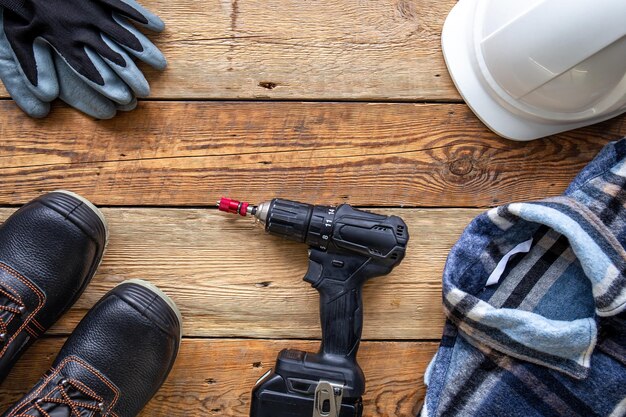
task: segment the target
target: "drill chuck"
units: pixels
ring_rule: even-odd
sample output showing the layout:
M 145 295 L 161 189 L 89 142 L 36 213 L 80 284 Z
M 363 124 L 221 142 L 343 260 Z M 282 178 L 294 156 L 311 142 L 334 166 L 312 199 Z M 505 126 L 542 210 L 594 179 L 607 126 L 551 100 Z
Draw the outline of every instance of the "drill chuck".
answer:
M 336 208 L 331 206 L 318 206 L 282 199 L 275 199 L 255 206 L 248 203 L 226 198 L 222 198 L 217 204 L 220 211 L 236 214 L 243 216 L 252 215 L 258 222 L 264 226 L 267 233 L 309 245 L 323 250 L 327 249 L 330 241 L 336 212 Z
M 268 233 L 302 243 L 306 241 L 308 227 L 313 211 L 314 206 L 308 204 L 279 199 L 274 199 L 269 203 L 268 214 L 266 219 L 265 228 Z

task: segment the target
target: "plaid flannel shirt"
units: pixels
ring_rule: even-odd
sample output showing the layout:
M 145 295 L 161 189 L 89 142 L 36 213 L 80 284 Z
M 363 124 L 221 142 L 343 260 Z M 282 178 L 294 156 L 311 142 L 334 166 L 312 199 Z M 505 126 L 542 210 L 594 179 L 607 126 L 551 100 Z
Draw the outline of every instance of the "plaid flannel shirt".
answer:
M 443 278 L 443 297 L 447 320 L 439 349 L 424 376 L 428 389 L 421 417 L 471 416 L 476 417 L 533 417 L 537 416 L 610 417 L 626 416 L 626 177 L 626 139 L 609 145 L 581 172 L 562 196 L 535 202 L 509 204 L 489 211 L 478 217 L 470 224 L 449 254 Z

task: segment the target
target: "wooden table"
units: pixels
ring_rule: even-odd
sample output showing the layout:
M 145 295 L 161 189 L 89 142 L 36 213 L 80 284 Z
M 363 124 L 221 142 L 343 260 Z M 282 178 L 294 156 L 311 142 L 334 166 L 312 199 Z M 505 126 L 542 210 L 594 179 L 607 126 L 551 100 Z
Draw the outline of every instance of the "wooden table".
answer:
M 143 0 L 169 24 L 165 34 L 156 38 L 171 64 L 163 75 L 148 70 L 154 94 L 135 111 L 110 121 L 95 121 L 59 104 L 45 121 L 34 121 L 22 115 L 9 100 L 0 101 L 0 217 L 43 192 L 63 188 L 82 194 L 103 207 L 110 224 L 111 242 L 97 277 L 73 310 L 22 359 L 0 391 L 3 409 L 23 394 L 49 366 L 65 338 L 88 309 L 110 288 L 129 278 L 148 278 L 172 296 L 181 308 L 185 320 L 183 348 L 170 378 L 141 416 L 247 416 L 251 389 L 257 378 L 271 368 L 280 348 L 289 347 L 316 350 L 320 333 L 316 292 L 301 280 L 307 266 L 306 248 L 260 234 L 249 221 L 219 214 L 212 205 L 222 195 L 258 202 L 277 196 L 315 203 L 347 203 L 403 216 L 409 225 L 412 239 L 406 261 L 388 277 L 376 279 L 365 287 L 365 338 L 359 357 L 368 378 L 365 416 L 414 416 L 424 398 L 423 371 L 436 349 L 444 318 L 440 299 L 441 275 L 447 253 L 469 220 L 488 207 L 512 201 L 535 199 L 560 194 L 578 171 L 608 142 L 626 134 L 626 117 L 540 141 L 517 143 L 501 139 L 486 129 L 464 105 L 447 74 L 440 48 L 440 29 L 455 0 Z

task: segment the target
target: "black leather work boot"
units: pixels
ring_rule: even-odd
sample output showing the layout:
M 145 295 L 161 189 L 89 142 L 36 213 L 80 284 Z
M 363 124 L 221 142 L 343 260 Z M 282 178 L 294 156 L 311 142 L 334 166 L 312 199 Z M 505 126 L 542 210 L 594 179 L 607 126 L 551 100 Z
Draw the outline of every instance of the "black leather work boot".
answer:
M 93 276 L 102 258 L 107 240 L 107 225 L 101 212 L 87 200 L 75 194 L 65 191 L 57 191 L 39 197 L 18 210 L 0 226 L 0 382 L 4 379 L 21 354 L 43 333 L 47 330 L 72 306 L 82 293 Z
M 5 413 L 3 417 L 99 417 L 103 416 L 120 417 L 135 417 L 162 385 L 169 373 L 177 355 L 182 334 L 181 316 L 173 301 L 154 286 L 144 281 L 132 280 L 119 285 L 102 298 L 90 311 L 80 323 L 62 348 L 52 367 L 27 395 Z

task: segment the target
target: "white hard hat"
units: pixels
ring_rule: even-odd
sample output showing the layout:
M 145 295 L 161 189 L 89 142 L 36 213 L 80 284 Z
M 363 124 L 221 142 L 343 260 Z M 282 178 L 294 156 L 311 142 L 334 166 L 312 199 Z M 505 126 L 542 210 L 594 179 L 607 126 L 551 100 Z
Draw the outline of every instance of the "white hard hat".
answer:
M 460 0 L 450 13 L 443 28 L 442 43 L 446 63 L 457 88 L 474 113 L 493 131 L 506 138 L 517 140 L 531 140 L 603 121 L 626 112 L 626 0 Z

